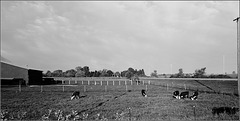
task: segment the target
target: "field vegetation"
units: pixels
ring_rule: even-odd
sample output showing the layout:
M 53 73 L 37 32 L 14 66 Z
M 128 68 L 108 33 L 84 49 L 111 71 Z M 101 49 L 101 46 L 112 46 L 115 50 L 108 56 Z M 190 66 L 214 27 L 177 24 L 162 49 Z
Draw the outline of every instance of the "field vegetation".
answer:
M 1 87 L 1 119 L 26 120 L 133 120 L 210 120 L 238 120 L 239 112 L 234 115 L 221 114 L 218 116 L 213 116 L 211 112 L 212 108 L 225 106 L 232 107 L 239 107 L 239 98 L 237 92 L 237 81 L 218 81 L 172 80 L 140 78 L 141 83 L 137 85 L 136 82 L 131 83 L 125 79 L 102 78 L 80 78 L 76 79 L 72 78 L 69 85 L 68 79 L 65 80 L 63 84 L 26 87 L 21 87 L 20 91 L 18 86 L 8 87 Z M 200 93 L 197 100 L 181 99 L 181 100 L 172 98 L 172 92 L 176 90 L 181 91 L 189 90 L 191 95 L 193 91 L 198 90 Z M 80 99 L 69 100 L 73 91 L 80 91 Z M 143 97 L 139 91 L 146 88 L 148 97 Z M 87 82 L 92 79 L 89 84 Z

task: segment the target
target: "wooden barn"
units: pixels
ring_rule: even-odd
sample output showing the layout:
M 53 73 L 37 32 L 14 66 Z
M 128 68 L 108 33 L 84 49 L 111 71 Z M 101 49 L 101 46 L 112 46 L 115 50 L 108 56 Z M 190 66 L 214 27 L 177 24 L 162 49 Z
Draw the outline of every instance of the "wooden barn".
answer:
M 38 70 L 29 69 L 17 66 L 9 63 L 3 62 L 1 60 L 1 85 L 18 85 L 20 83 L 26 85 L 38 85 L 42 84 L 42 71 Z

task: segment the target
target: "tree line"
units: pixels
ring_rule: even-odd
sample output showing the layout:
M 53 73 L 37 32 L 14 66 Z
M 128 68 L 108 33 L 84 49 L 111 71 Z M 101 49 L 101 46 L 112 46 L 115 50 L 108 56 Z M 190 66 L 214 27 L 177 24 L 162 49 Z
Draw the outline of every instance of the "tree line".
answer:
M 74 69 L 70 69 L 64 72 L 61 70 L 56 70 L 52 72 L 48 70 L 46 73 L 43 73 L 44 78 L 45 77 L 125 77 L 129 79 L 135 79 L 139 77 L 146 77 L 144 70 L 145 69 L 139 69 L 139 70 L 131 68 L 131 67 L 126 70 L 120 72 L 118 71 L 114 72 L 110 70 L 106 69 L 91 71 L 90 70 L 88 66 L 80 67 L 82 66 L 78 66 Z M 194 73 L 190 74 L 188 74 L 184 73 L 182 68 L 180 68 L 178 73 L 174 74 L 172 74 L 167 78 L 233 78 L 226 74 L 216 74 L 206 75 L 206 67 L 203 68 L 197 69 L 196 69 Z M 152 77 L 159 77 L 156 70 L 149 75 Z M 235 73 L 234 71 L 233 75 Z M 163 75 L 165 75 L 164 73 Z
M 188 74 L 184 73 L 182 68 L 180 68 L 178 73 L 174 74 L 172 74 L 168 77 L 171 78 L 233 78 L 226 74 L 216 74 L 206 75 L 206 67 L 198 69 L 197 69 L 196 69 L 194 73 L 190 74 Z M 157 71 L 155 69 L 154 72 L 151 73 L 151 77 L 158 77 Z M 233 74 L 235 74 L 235 71 L 233 71 Z M 235 78 L 237 77 L 232 77 Z
M 131 68 L 131 67 L 126 70 L 125 70 L 121 72 L 117 71 L 118 72 L 114 72 L 110 70 L 106 69 L 91 71 L 90 70 L 88 66 L 80 67 L 82 66 L 78 66 L 74 69 L 66 70 L 65 72 L 59 69 L 52 72 L 49 70 L 45 73 L 43 73 L 43 76 L 46 77 L 126 77 L 130 79 L 131 78 L 135 76 L 142 77 L 146 76 L 144 70 L 145 69 L 139 69 L 139 70 Z

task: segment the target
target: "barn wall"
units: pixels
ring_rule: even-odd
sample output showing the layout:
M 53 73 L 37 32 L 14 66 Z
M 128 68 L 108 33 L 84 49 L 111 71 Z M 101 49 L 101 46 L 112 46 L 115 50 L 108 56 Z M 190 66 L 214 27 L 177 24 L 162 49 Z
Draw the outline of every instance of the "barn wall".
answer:
M 1 78 L 23 78 L 26 82 L 27 84 L 29 80 L 28 77 L 28 69 L 19 67 L 5 63 L 1 62 Z
M 42 75 L 42 71 L 29 69 L 28 71 L 29 77 L 29 85 L 42 85 L 43 84 L 42 81 L 43 83 Z

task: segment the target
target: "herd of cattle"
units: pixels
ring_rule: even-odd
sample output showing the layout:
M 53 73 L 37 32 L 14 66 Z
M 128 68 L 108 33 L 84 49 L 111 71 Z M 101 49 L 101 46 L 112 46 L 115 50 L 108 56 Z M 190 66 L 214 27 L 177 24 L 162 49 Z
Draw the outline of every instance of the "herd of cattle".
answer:
M 181 92 L 179 96 L 179 91 L 174 91 L 173 94 L 173 98 L 181 99 L 190 98 L 192 100 L 197 100 L 198 96 L 198 92 L 196 91 L 194 92 L 192 96 L 189 97 L 189 92 L 187 91 Z
M 239 108 L 233 107 L 213 107 L 212 109 L 212 113 L 214 117 L 217 113 L 218 117 L 221 113 L 225 113 L 229 115 L 233 115 L 237 113 L 235 112 L 239 112 Z M 193 92 L 193 93 L 190 97 L 189 95 L 189 91 L 185 91 L 180 93 L 179 91 L 174 91 L 173 94 L 173 98 L 179 99 L 183 99 L 188 98 L 192 100 L 197 100 L 199 93 L 198 95 L 198 91 Z M 80 97 L 80 93 L 79 91 L 75 91 L 71 96 L 71 100 L 76 99 L 74 98 L 79 99 Z M 143 97 L 147 97 L 147 95 L 146 90 L 142 89 L 141 92 L 141 93 Z

